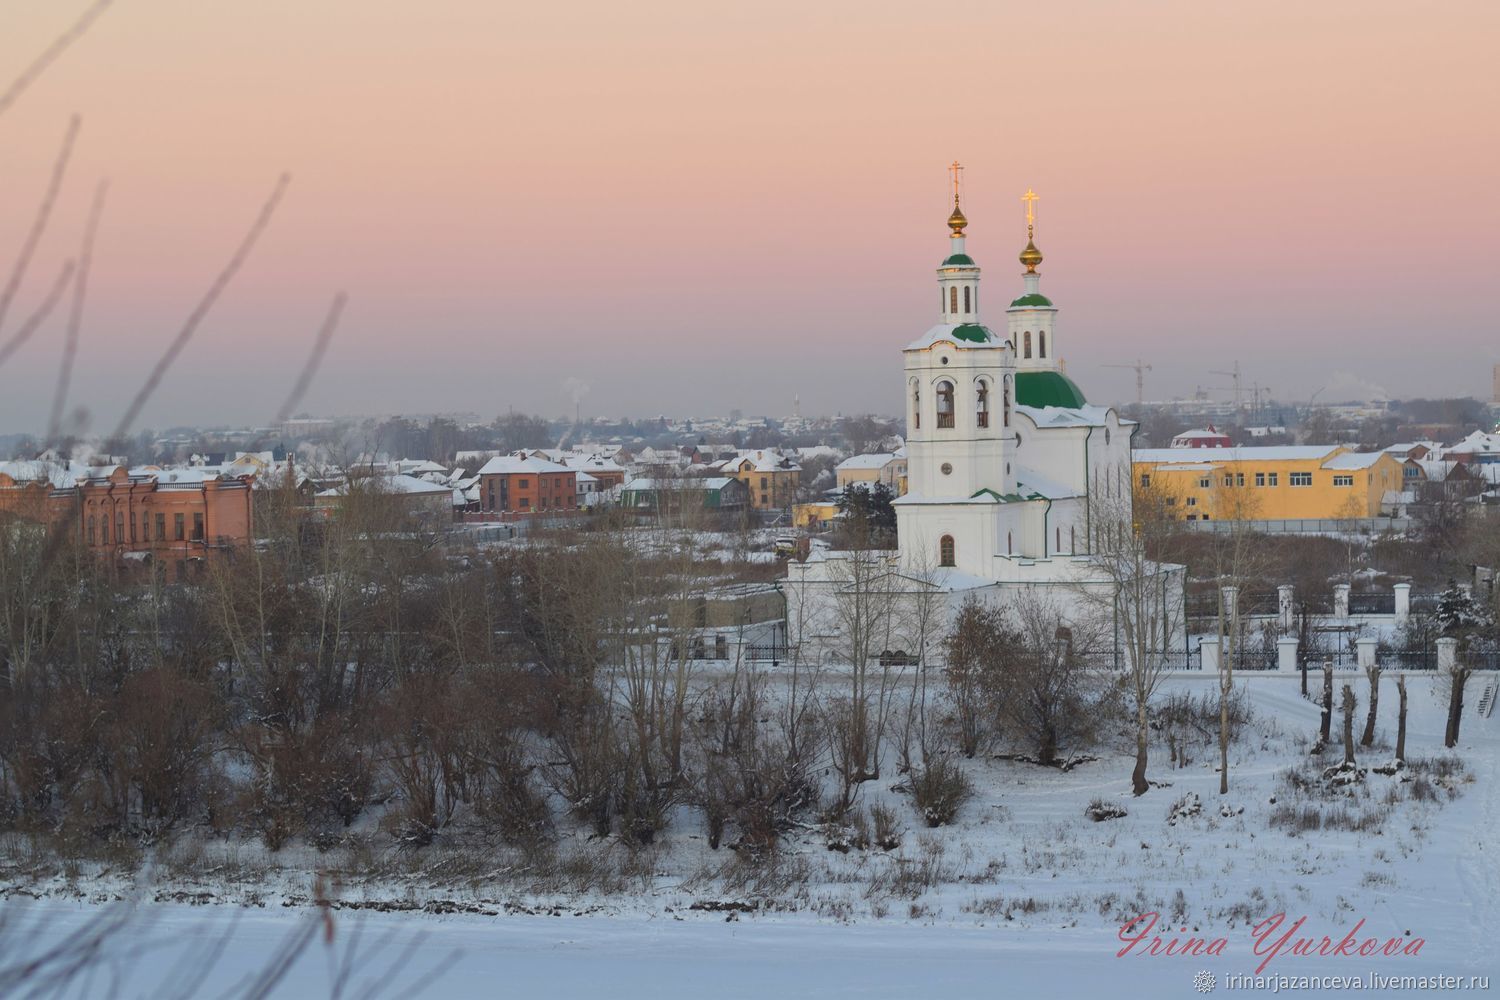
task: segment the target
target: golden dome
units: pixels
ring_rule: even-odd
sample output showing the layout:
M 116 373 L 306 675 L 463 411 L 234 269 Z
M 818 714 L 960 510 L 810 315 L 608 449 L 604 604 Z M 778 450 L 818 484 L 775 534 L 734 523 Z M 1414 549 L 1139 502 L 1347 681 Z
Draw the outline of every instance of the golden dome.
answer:
M 947 222 L 952 231 L 952 236 L 957 237 L 961 237 L 965 235 L 963 231 L 967 224 L 967 220 L 956 202 L 954 209 Z
M 1036 273 L 1036 268 L 1044 259 L 1042 254 L 1035 245 L 1033 240 L 1029 237 L 1027 247 L 1019 254 L 1019 261 L 1026 266 L 1027 273 Z

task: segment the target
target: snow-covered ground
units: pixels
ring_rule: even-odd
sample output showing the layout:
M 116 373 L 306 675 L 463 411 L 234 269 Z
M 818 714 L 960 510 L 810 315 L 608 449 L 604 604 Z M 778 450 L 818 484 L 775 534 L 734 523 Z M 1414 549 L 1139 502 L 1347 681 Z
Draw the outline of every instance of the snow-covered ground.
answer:
M 900 848 L 830 852 L 824 834 L 808 829 L 783 845 L 789 881 L 755 890 L 729 878 L 728 851 L 712 852 L 686 819 L 633 875 L 630 891 L 543 891 L 502 876 L 455 878 L 437 854 L 402 877 L 345 875 L 329 945 L 321 927 L 275 996 L 326 996 L 340 960 L 353 955 L 351 996 L 365 979 L 400 997 L 413 982 L 437 996 L 607 995 L 612 998 L 736 996 L 1191 996 L 1199 971 L 1214 972 L 1220 992 L 1260 964 L 1251 927 L 1275 912 L 1307 919 L 1297 936 L 1339 939 L 1363 919 L 1358 937 L 1423 943 L 1417 956 L 1273 958 L 1264 973 L 1287 976 L 1489 976 L 1492 990 L 1500 987 L 1500 724 L 1467 711 L 1459 772 L 1440 773 L 1443 712 L 1428 677 L 1411 677 L 1409 757 L 1425 773 L 1413 782 L 1371 773 L 1349 799 L 1293 790 L 1283 776 L 1290 767 L 1310 776 L 1339 758 L 1335 747 L 1318 762 L 1305 753 L 1319 710 L 1300 696 L 1296 677 L 1248 676 L 1244 681 L 1254 718 L 1231 757 L 1231 794 L 1220 801 L 1214 752 L 1197 746 L 1187 767 L 1170 769 L 1163 748 L 1156 748 L 1152 777 L 1171 785 L 1132 799 L 1127 758 L 1112 754 L 1065 772 L 998 759 L 967 763 L 978 792 L 952 828 L 925 830 L 892 778 L 865 792 L 898 808 L 903 822 Z M 244 906 L 146 902 L 106 945 L 129 996 L 158 996 L 161 978 L 224 945 L 202 993 L 212 996 L 262 966 L 306 915 L 307 876 L 296 870 L 230 874 L 209 850 L 195 867 L 161 866 L 151 899 L 200 898 Z M 126 884 L 106 870 L 31 878 L 13 867 L 0 964 L 85 927 Z M 1221 956 L 1142 955 L 1150 938 L 1121 958 L 1120 923 L 1144 911 L 1158 911 L 1161 938 L 1225 939 Z M 1379 726 L 1386 749 L 1363 752 L 1362 765 L 1389 760 L 1397 700 L 1393 677 L 1385 677 Z M 1321 828 L 1296 831 L 1269 819 L 1289 806 L 1317 811 Z M 1096 797 L 1123 806 L 1129 815 L 1096 824 L 1083 808 Z M 1199 795 L 1202 813 L 1167 823 L 1170 807 L 1190 792 Z M 1213 678 L 1172 679 L 1171 690 L 1209 693 Z M 1414 984 L 1373 995 L 1430 995 L 1434 990 Z M 1491 678 L 1479 676 L 1470 691 L 1471 707 Z M 1354 986 L 1334 980 L 1310 994 Z

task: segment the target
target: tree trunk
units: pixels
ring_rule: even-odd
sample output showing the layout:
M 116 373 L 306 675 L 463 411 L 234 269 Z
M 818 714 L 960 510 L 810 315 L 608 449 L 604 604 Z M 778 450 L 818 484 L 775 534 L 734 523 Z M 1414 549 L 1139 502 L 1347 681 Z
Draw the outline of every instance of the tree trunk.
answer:
M 1220 795 L 1228 794 L 1228 760 L 1229 726 L 1228 698 L 1232 685 L 1231 676 L 1226 668 L 1221 678 L 1220 719 L 1219 747 L 1220 751 Z
M 1405 683 L 1404 674 L 1400 674 L 1397 682 L 1399 698 L 1398 731 L 1395 756 L 1398 761 L 1404 761 L 1407 712 L 1407 691 Z
M 1463 708 L 1463 694 L 1468 675 L 1468 668 L 1456 668 L 1451 675 L 1451 690 L 1449 710 L 1445 740 L 1445 746 L 1452 749 L 1459 741 L 1461 719 Z
M 1135 763 L 1132 776 L 1133 794 L 1137 796 L 1143 795 L 1150 788 L 1146 778 L 1148 739 L 1149 732 L 1145 699 L 1138 699 L 1137 710 L 1137 742 Z
M 1344 765 L 1351 765 L 1355 764 L 1355 746 L 1353 734 L 1353 716 L 1355 708 L 1355 697 L 1350 685 L 1344 684 L 1342 692 L 1343 727 L 1344 753 Z
M 1378 666 L 1373 666 L 1368 673 L 1370 689 L 1369 705 L 1365 728 L 1360 742 L 1361 746 L 1368 747 L 1372 746 L 1374 738 L 1377 714 L 1381 670 Z
M 1322 710 L 1320 731 L 1322 744 L 1326 745 L 1331 739 L 1331 726 L 1333 695 L 1333 666 L 1332 661 L 1325 661 L 1323 669 L 1324 676 Z

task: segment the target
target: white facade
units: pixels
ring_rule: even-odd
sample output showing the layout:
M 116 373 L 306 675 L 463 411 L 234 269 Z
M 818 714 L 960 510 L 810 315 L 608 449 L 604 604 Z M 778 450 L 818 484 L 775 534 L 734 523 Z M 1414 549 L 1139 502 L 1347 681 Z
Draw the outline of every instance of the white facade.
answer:
M 1090 497 L 1129 501 L 1133 421 L 1122 420 L 1113 408 L 1090 405 L 1065 374 L 1057 352 L 1054 305 L 1039 292 L 1039 252 L 1028 243 L 1022 291 L 1007 310 L 1006 333 L 997 334 L 982 325 L 979 308 L 980 268 L 966 255 L 962 215 L 955 210 L 950 254 L 937 271 L 942 307 L 937 325 L 904 349 L 908 493 L 896 500 L 899 551 L 881 559 L 892 588 L 935 589 L 945 595 L 942 631 L 967 595 L 1003 604 L 1029 588 L 1048 591 L 1058 607 L 1082 608 L 1088 591 L 1111 587 L 1091 561 Z M 851 556 L 825 549 L 790 565 L 783 586 L 787 599 L 790 641 L 838 646 L 837 593 L 855 573 Z M 894 651 L 932 642 L 898 634 L 889 640 Z M 865 562 L 856 572 L 867 577 L 872 568 Z

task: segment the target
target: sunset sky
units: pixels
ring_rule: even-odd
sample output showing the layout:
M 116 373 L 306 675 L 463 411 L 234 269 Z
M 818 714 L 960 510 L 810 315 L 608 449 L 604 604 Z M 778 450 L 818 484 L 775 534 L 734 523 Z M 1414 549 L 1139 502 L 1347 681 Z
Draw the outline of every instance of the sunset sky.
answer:
M 1101 365 L 1145 359 L 1152 399 L 1226 385 L 1231 363 L 1288 402 L 1360 394 L 1486 396 L 1500 351 L 1500 6 L 1492 2 L 1034 3 L 519 3 L 490 0 L 120 0 L 0 118 L 0 275 L 10 270 L 72 112 L 84 120 L 61 202 L 4 334 L 35 306 L 62 260 L 76 253 L 95 182 L 111 184 L 95 257 L 73 400 L 108 430 L 232 250 L 283 169 L 294 176 L 286 199 L 254 256 L 163 383 L 136 427 L 269 421 L 302 364 L 332 294 L 345 289 L 351 304 L 301 410 L 316 414 L 571 412 L 570 378 L 588 384 L 584 414 L 790 413 L 796 393 L 806 414 L 899 410 L 900 348 L 936 321 L 933 269 L 946 253 L 947 162 L 965 163 L 970 251 L 984 269 L 990 325 L 1004 326 L 996 305 L 1020 292 L 1021 193 L 1037 190 L 1042 289 L 1060 306 L 1058 350 L 1092 401 L 1133 400 L 1133 373 Z M 0 370 L 0 433 L 44 428 L 62 340 L 62 311 Z M 0 87 L 17 75 L 86 5 L 80 0 L 5 0 L 0 10 Z

